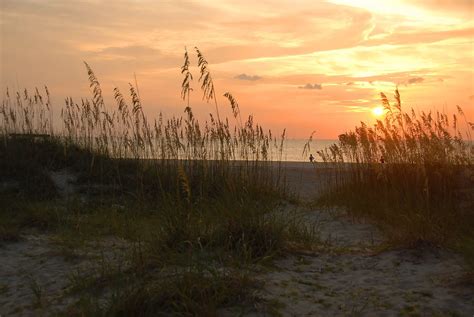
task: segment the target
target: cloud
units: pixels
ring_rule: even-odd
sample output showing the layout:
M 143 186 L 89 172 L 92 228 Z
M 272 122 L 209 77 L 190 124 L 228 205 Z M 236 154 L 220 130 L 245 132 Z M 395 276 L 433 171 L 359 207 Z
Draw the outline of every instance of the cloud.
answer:
M 262 77 L 255 75 L 248 75 L 244 73 L 243 73 L 234 77 L 234 79 L 250 81 L 254 81 L 262 79 Z
M 314 85 L 309 83 L 307 83 L 307 84 L 303 86 L 299 86 L 298 88 L 303 89 L 316 90 L 320 90 L 322 89 L 322 85 L 320 84 L 315 83 Z
M 472 11 L 474 7 L 472 0 L 411 0 L 409 1 L 405 0 L 406 2 L 417 5 L 417 6 L 428 9 L 433 11 L 446 13 L 446 12 L 467 14 L 472 16 Z
M 371 108 L 366 106 L 361 106 L 353 105 L 351 106 L 342 106 L 344 107 L 346 111 L 351 112 L 360 113 L 364 113 L 369 112 Z
M 411 78 L 407 80 L 407 84 L 413 84 L 420 83 L 424 81 L 424 78 L 420 77 L 414 77 L 412 78 Z
M 371 38 L 361 44 L 365 46 L 392 45 L 404 45 L 411 44 L 430 43 L 434 43 L 450 39 L 469 39 L 474 31 L 474 27 L 464 27 L 464 28 L 445 30 L 435 30 L 419 31 L 415 29 L 407 31 L 402 29 L 398 30 L 397 29 L 387 36 Z
M 127 46 L 107 47 L 99 51 L 99 53 L 116 55 L 125 56 L 131 56 L 154 55 L 160 55 L 160 51 L 151 47 L 146 46 L 142 45 L 131 45 Z

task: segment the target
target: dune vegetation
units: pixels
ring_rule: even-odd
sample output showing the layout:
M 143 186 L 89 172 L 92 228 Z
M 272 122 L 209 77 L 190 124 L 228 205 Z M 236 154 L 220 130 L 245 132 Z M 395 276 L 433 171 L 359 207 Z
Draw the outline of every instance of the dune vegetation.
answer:
M 99 81 L 90 65 L 85 63 L 92 96 L 79 102 L 67 97 L 62 106 L 52 105 L 48 88 L 5 93 L 0 109 L 0 246 L 20 242 L 28 236 L 48 240 L 48 249 L 41 245 L 55 268 L 64 269 L 66 261 L 72 269 L 58 297 L 45 296 L 48 290 L 31 276 L 27 281 L 34 299 L 31 310 L 38 314 L 74 316 L 154 316 L 159 315 L 204 316 L 253 313 L 277 315 L 280 308 L 298 292 L 286 289 L 288 282 L 278 275 L 269 287 L 285 295 L 271 299 L 261 296 L 262 278 L 277 261 L 291 254 L 296 264 L 285 264 L 285 275 L 305 287 L 297 300 L 313 299 L 318 309 L 353 315 L 362 307 L 346 305 L 349 288 L 331 290 L 332 280 L 321 286 L 325 274 L 347 273 L 349 277 L 366 276 L 366 261 L 383 262 L 386 270 L 396 270 L 410 255 L 387 252 L 386 260 L 366 255 L 394 248 L 443 248 L 462 253 L 474 268 L 474 150 L 471 132 L 474 128 L 458 107 L 458 114 L 405 112 L 397 89 L 393 103 L 382 93 L 384 118 L 371 127 L 363 123 L 354 130 L 340 135 L 337 143 L 318 153 L 323 162 L 300 169 L 300 186 L 312 188 L 314 177 L 304 184 L 301 173 L 321 173 L 317 203 L 345 210 L 341 217 L 317 209 L 298 214 L 288 202 L 304 205 L 289 190 L 281 162 L 286 132 L 275 135 L 242 113 L 237 101 L 230 92 L 217 96 L 208 62 L 200 50 L 195 47 L 198 73 L 197 84 L 191 72 L 191 57 L 186 50 L 181 68 L 183 115 L 168 117 L 160 113 L 153 120 L 145 115 L 137 84 L 130 84 L 125 95 L 117 86 L 113 91 L 113 105 L 107 104 Z M 373 230 L 344 227 L 348 213 L 352 220 L 370 221 L 385 235 L 377 244 L 359 236 Z M 192 98 L 194 84 L 199 87 L 212 112 L 204 123 L 194 116 Z M 396 305 L 377 300 L 372 304 L 374 311 L 414 309 L 413 303 L 398 307 L 406 302 L 404 290 L 394 294 Z M 318 282 L 309 281 L 299 275 L 304 265 L 312 267 L 311 274 Z M 222 98 L 233 114 L 230 118 L 222 117 Z M 326 220 L 326 241 L 315 227 Z M 358 241 L 331 241 L 332 233 Z M 0 294 L 8 292 L 8 286 L 0 282 Z M 422 289 L 420 295 L 436 300 L 434 296 Z M 306 294 L 306 287 L 312 287 L 314 294 Z M 388 282 L 393 276 L 381 275 Z
M 378 120 L 372 127 L 362 122 L 355 130 L 341 134 L 338 143 L 318 153 L 324 162 L 333 166 L 333 177 L 328 178 L 328 191 L 320 202 L 345 206 L 350 214 L 356 217 L 369 218 L 380 227 L 392 243 L 399 246 L 416 247 L 422 245 L 447 246 L 461 250 L 474 265 L 474 193 L 472 184 L 474 180 L 474 149 L 471 131 L 474 131 L 474 124 L 467 121 L 462 110 L 458 105 L 458 113 L 450 115 L 440 113 L 405 111 L 397 88 L 392 103 L 382 92 L 381 100 L 385 113 L 384 120 Z
M 52 234 L 64 257 L 75 259 L 89 242 L 110 239 L 125 241 L 127 251 L 109 262 L 100 257 L 96 268 L 72 274 L 68 291 L 79 299 L 64 309 L 68 315 L 129 315 L 144 316 L 160 314 L 213 315 L 222 307 L 245 304 L 253 308 L 259 300 L 252 292 L 257 286 L 248 267 L 257 263 L 265 263 L 296 245 L 308 245 L 315 242 L 315 234 L 297 221 L 271 213 L 287 196 L 282 176 L 272 153 L 281 153 L 284 135 L 277 137 L 256 123 L 251 115 L 244 121 L 237 100 L 229 93 L 224 94 L 232 110 L 233 118 L 220 118 L 216 93 L 207 61 L 196 47 L 200 83 L 204 100 L 216 107 L 207 122 L 199 122 L 193 114 L 191 96 L 193 76 L 190 71 L 190 59 L 187 50 L 184 55 L 182 93 L 184 116 L 167 118 L 160 113 L 152 122 L 144 114 L 137 86 L 129 85 L 129 102 L 118 88 L 114 89 L 115 107 L 106 106 L 100 84 L 91 67 L 85 63 L 92 95 L 78 103 L 67 97 L 58 121 L 58 109 L 51 104 L 48 88 L 41 91 L 7 92 L 0 108 L 1 135 L 0 156 L 0 177 L 4 180 L 0 198 L 4 209 L 0 215 L 0 243 L 21 239 L 21 234 L 32 230 Z M 41 291 L 36 288 L 38 308 L 48 306 L 41 298 Z M 101 294 L 110 294 L 106 305 L 99 301 Z

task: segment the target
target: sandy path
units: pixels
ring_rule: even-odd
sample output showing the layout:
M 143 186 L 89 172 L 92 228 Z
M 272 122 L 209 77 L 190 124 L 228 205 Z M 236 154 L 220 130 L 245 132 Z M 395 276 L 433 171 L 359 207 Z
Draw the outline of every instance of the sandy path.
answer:
M 354 222 L 341 211 L 314 210 L 307 209 L 300 211 L 308 224 L 314 223 L 320 231 L 322 241 L 326 242 L 326 248 L 312 254 L 293 255 L 275 262 L 277 269 L 260 277 L 266 284 L 262 295 L 276 305 L 283 316 L 404 316 L 408 315 L 433 316 L 474 316 L 474 285 L 463 285 L 464 263 L 461 257 L 448 251 L 431 248 L 411 250 L 394 250 L 382 252 L 375 252 L 376 246 L 383 242 L 383 236 L 371 224 Z M 287 169 L 289 186 L 304 199 L 309 199 L 324 186 L 324 169 L 315 169 L 305 163 Z
M 262 278 L 265 282 L 265 298 L 281 303 L 280 312 L 285 316 L 345 316 L 349 315 L 366 316 L 395 316 L 414 313 L 424 316 L 472 316 L 474 308 L 472 287 L 463 286 L 458 283 L 462 277 L 463 271 L 460 259 L 452 254 L 436 250 L 414 251 L 403 250 L 386 252 L 376 255 L 364 254 L 364 252 L 333 254 L 327 252 L 311 256 L 292 256 L 276 262 L 279 270 L 267 274 Z
M 1 286 L 3 290 L 0 295 L 0 315 L 5 316 L 10 316 L 14 315 L 23 316 L 36 316 L 41 313 L 43 306 L 55 306 L 59 308 L 63 306 L 61 295 L 68 284 L 68 274 L 79 264 L 68 261 L 63 257 L 58 255 L 56 250 L 52 246 L 47 235 L 26 235 L 21 241 L 5 245 L 0 248 L 0 257 L 1 261 L 0 280 Z
M 63 248 L 53 241 L 54 236 L 49 234 L 31 234 L 23 235 L 21 241 L 0 245 L 0 316 L 47 316 L 56 315 L 78 299 L 68 291 L 71 284 L 71 277 L 73 273 L 93 272 L 94 269 L 100 269 L 100 263 L 118 263 L 120 258 L 126 251 L 128 245 L 121 240 L 113 239 L 106 239 L 102 241 L 92 241 L 80 248 L 69 250 Z

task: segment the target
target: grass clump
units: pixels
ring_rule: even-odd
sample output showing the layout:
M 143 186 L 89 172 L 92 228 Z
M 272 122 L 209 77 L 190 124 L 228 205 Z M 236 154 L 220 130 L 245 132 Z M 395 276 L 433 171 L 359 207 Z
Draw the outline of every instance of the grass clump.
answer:
M 351 214 L 358 216 L 367 217 L 379 225 L 393 242 L 409 246 L 430 245 L 455 245 L 473 235 L 472 228 L 474 224 L 474 185 L 474 148 L 470 132 L 474 127 L 472 123 L 467 122 L 462 109 L 458 107 L 458 113 L 451 116 L 442 113 L 408 112 L 403 111 L 399 92 L 396 90 L 393 105 L 383 93 L 382 101 L 385 111 L 385 120 L 378 120 L 372 128 L 363 123 L 353 131 L 341 134 L 338 143 L 319 153 L 323 160 L 336 168 L 329 184 L 331 188 L 323 199 L 328 202 L 344 205 Z M 461 125 L 460 121 L 464 121 L 464 131 Z
M 164 249 L 155 249 L 154 253 L 161 253 L 170 250 L 174 252 L 178 250 L 184 253 L 194 250 L 213 252 L 218 256 L 224 255 L 235 260 L 252 262 L 277 255 L 287 247 L 288 235 L 288 224 L 282 219 L 276 219 L 268 215 L 274 203 L 260 210 L 249 201 L 230 211 L 226 208 L 218 207 L 213 209 L 210 213 L 193 216 L 186 221 L 178 221 L 175 215 L 166 216 L 164 225 L 154 245 Z M 239 212 L 244 208 L 246 212 Z M 237 214 L 232 213 L 237 210 Z
M 119 297 L 111 306 L 109 312 L 116 316 L 127 316 L 132 314 L 138 316 L 151 316 L 171 314 L 182 316 L 216 316 L 219 309 L 239 304 L 248 303 L 253 304 L 254 299 L 251 290 L 256 288 L 256 282 L 243 272 L 233 272 L 226 270 L 207 269 L 195 271 L 190 270 L 154 279 L 148 284 L 138 286 Z
M 61 219 L 61 215 L 57 212 L 61 210 L 45 201 L 19 201 L 16 196 L 6 195 L 0 195 L 0 202 L 4 207 L 0 216 L 0 228 L 4 227 L 6 231 L 15 229 L 19 231 L 28 228 L 34 228 L 43 231 L 51 230 L 57 227 Z
M 137 281 L 127 281 L 134 286 L 114 293 L 110 297 L 107 305 L 103 305 L 93 297 L 83 297 L 73 305 L 69 307 L 66 313 L 70 316 L 92 315 L 97 316 L 189 316 L 217 316 L 219 312 L 228 309 L 246 311 L 242 304 L 246 304 L 251 307 L 260 300 L 256 297 L 255 292 L 260 284 L 246 272 L 233 270 L 223 270 L 208 266 L 193 266 L 193 267 L 164 274 L 155 273 Z

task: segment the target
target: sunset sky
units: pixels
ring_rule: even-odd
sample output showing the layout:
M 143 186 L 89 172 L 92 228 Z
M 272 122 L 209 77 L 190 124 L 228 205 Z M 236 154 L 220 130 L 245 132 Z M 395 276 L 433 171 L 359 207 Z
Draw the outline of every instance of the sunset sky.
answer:
M 182 77 L 180 71 L 185 45 L 190 52 L 197 45 L 208 60 L 222 111 L 230 113 L 228 104 L 221 94 L 230 91 L 238 101 L 243 115 L 254 114 L 256 121 L 277 132 L 286 127 L 290 138 L 305 138 L 315 129 L 317 138 L 333 138 L 363 121 L 374 122 L 373 108 L 380 105 L 379 93 L 384 92 L 391 97 L 397 84 L 405 106 L 421 110 L 433 109 L 453 113 L 456 105 L 462 106 L 470 122 L 474 120 L 474 0 L 362 0 L 358 1 L 340 0 L 237 1 L 81 0 L 0 0 L 1 56 L 0 70 L 2 90 L 48 85 L 58 108 L 67 95 L 78 100 L 89 95 L 87 75 L 82 61 L 87 61 L 93 68 L 112 107 L 112 90 L 116 85 L 125 92 L 135 73 L 146 113 L 152 117 L 161 111 L 165 114 L 181 114 L 184 108 L 180 95 Z M 192 99 L 195 113 L 200 113 L 202 118 L 215 108 L 201 101 L 197 69 L 193 69 L 194 77 Z

